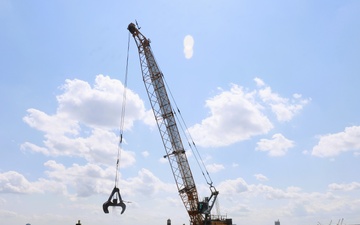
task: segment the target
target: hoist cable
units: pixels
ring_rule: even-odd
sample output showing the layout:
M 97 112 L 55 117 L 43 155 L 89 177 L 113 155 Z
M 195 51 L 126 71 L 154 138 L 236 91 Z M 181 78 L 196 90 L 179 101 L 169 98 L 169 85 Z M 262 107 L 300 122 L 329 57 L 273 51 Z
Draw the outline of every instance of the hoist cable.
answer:
M 186 124 L 177 105 L 175 100 L 169 87 L 164 76 L 163 75 L 164 82 L 174 103 L 177 110 L 181 119 L 181 120 L 178 119 L 177 114 L 178 113 L 174 112 L 175 115 L 180 124 L 179 124 L 188 142 L 189 146 L 192 151 L 196 161 L 207 183 L 211 188 L 213 183 L 213 182 L 208 171 L 207 170 L 203 160 L 192 137 Z M 181 124 L 183 124 L 185 128 L 186 132 L 184 130 Z M 200 163 L 201 161 L 201 165 Z M 206 176 L 205 174 L 206 172 Z
M 128 39 L 127 53 L 126 64 L 125 75 L 123 87 L 123 96 L 121 112 L 121 117 L 119 131 L 119 136 L 118 151 L 116 165 L 115 185 L 115 187 L 117 186 L 119 177 L 119 171 L 121 156 L 121 149 L 123 138 L 124 127 L 125 119 L 126 99 L 127 82 L 128 72 L 129 53 L 130 43 L 130 34 L 129 32 Z

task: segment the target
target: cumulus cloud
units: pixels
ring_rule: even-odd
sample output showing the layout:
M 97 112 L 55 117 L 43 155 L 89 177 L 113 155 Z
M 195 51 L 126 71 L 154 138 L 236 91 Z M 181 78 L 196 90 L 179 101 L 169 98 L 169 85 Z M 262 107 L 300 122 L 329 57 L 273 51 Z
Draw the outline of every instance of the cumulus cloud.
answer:
M 342 183 L 344 184 L 333 183 L 328 186 L 330 190 L 337 191 L 347 191 L 360 190 L 360 183 L 358 182 L 352 182 L 350 183 Z
M 230 145 L 236 142 L 248 139 L 252 136 L 267 133 L 273 126 L 269 119 L 261 112 L 262 106 L 257 103 L 254 99 L 255 92 L 245 92 L 242 87 L 234 84 L 229 91 L 224 91 L 216 96 L 206 101 L 206 105 L 210 110 L 210 116 L 206 118 L 199 124 L 194 125 L 189 130 L 197 144 L 206 147 L 214 147 Z
M 268 133 L 273 128 L 273 124 L 265 113 L 268 108 L 275 114 L 278 121 L 282 122 L 291 120 L 296 114 L 300 112 L 311 99 L 303 99 L 300 94 L 293 94 L 291 98 L 285 98 L 274 92 L 271 89 L 264 81 L 259 78 L 254 79 L 257 86 L 256 90 L 249 90 L 232 83 L 230 90 L 224 90 L 220 89 L 220 93 L 206 101 L 205 106 L 210 110 L 210 115 L 199 123 L 192 126 L 189 130 L 198 145 L 205 147 L 217 147 L 230 145 L 241 141 L 249 139 L 254 136 Z M 279 141 L 279 137 L 275 137 Z M 272 150 L 271 153 L 276 153 Z
M 117 127 L 120 113 L 109 112 L 109 118 L 103 118 L 105 115 L 97 115 L 89 110 L 99 107 L 116 110 L 115 102 L 122 99 L 115 95 L 115 86 L 122 84 L 99 74 L 93 87 L 85 82 L 78 80 L 67 80 L 66 84 L 62 87 L 63 93 L 57 97 L 59 105 L 55 114 L 51 115 L 36 109 L 29 109 L 24 121 L 30 126 L 43 132 L 45 139 L 41 145 L 25 142 L 22 146 L 22 150 L 41 153 L 50 156 L 74 156 L 86 159 L 86 165 L 73 164 L 69 166 L 52 160 L 45 162 L 46 178 L 41 178 L 34 182 L 28 182 L 35 190 L 40 190 L 44 192 L 60 193 L 74 198 L 92 196 L 100 193 L 108 195 L 113 186 L 114 174 L 114 149 L 117 150 L 118 137 L 113 131 Z M 257 89 L 250 91 L 234 84 L 229 90 L 224 90 L 206 102 L 206 106 L 210 111 L 209 116 L 193 127 L 191 132 L 198 144 L 203 140 L 202 146 L 224 146 L 259 135 L 268 133 L 274 126 L 263 112 L 270 105 L 260 99 L 259 90 L 267 87 L 263 80 L 257 79 Z M 149 170 L 143 168 L 134 176 L 120 179 L 122 195 L 138 199 L 136 196 L 147 196 L 162 195 L 166 192 L 176 195 L 176 186 L 173 182 L 165 183 Z M 232 202 L 236 199 L 243 199 L 243 195 L 258 196 L 266 196 L 266 199 L 289 198 L 302 191 L 288 189 L 282 190 L 263 185 L 249 185 L 241 178 L 223 182 L 217 187 L 223 196 L 232 196 Z M 150 112 L 145 110 L 142 104 L 137 104 L 136 97 L 130 97 L 133 101 L 133 110 L 141 112 L 132 113 L 132 122 L 126 123 L 126 129 L 130 129 L 136 120 L 146 121 L 145 116 Z M 129 166 L 135 164 L 135 153 L 123 150 L 121 166 Z M 214 172 L 224 169 L 224 165 L 212 164 L 207 167 L 209 171 Z M 257 179 L 266 180 L 265 176 L 257 175 Z M 237 205 L 232 208 L 244 209 L 243 205 Z M 141 154 L 146 158 L 148 154 L 146 151 Z M 302 98 L 299 94 L 293 98 Z M 26 178 L 22 185 L 26 187 Z M 245 209 L 250 212 L 251 206 Z M 233 164 L 234 168 L 239 165 Z M 82 110 L 81 114 L 77 110 Z
M 239 193 L 248 191 L 249 187 L 249 186 L 244 179 L 240 178 L 236 178 L 238 179 L 231 180 L 227 180 L 222 182 L 217 186 L 218 188 L 221 192 L 222 193 L 229 195 L 234 194 L 239 194 Z
M 72 80 L 67 79 L 64 85 L 61 87 L 64 93 L 56 97 L 59 104 L 57 114 L 66 116 L 71 119 L 78 121 L 89 126 L 113 128 L 117 128 L 120 123 L 121 107 L 124 90 L 124 85 L 118 80 L 99 74 L 95 79 L 95 83 L 93 87 L 85 81 L 76 79 Z M 143 101 L 141 100 L 139 96 L 129 89 L 126 90 L 126 118 L 124 126 L 124 129 L 130 129 L 133 125 L 133 121 L 141 119 L 145 116 L 145 109 Z
M 37 193 L 41 192 L 41 190 L 35 187 L 21 174 L 15 171 L 9 171 L 4 173 L 0 173 L 0 193 L 20 193 L 22 194 Z
M 268 181 L 268 179 L 265 175 L 261 174 L 256 174 L 254 175 L 257 180 L 260 181 Z
M 31 108 L 27 110 L 28 115 L 27 115 L 23 118 L 24 122 L 28 124 L 31 127 L 43 132 L 51 133 L 55 135 L 64 134 L 73 135 L 77 135 L 79 132 L 79 127 L 78 122 L 69 118 L 65 115 L 63 113 L 59 113 L 54 115 L 49 115 L 41 111 L 36 109 Z
M 115 133 L 107 130 L 93 128 L 87 137 L 69 137 L 65 135 L 57 135 L 50 133 L 45 134 L 44 146 L 42 147 L 32 143 L 26 142 L 21 145 L 21 149 L 24 151 L 28 151 L 41 153 L 47 156 L 74 156 L 83 158 L 92 163 L 107 165 L 113 165 L 115 160 L 115 156 L 117 153 L 118 138 Z M 126 167 L 135 164 L 135 153 L 133 152 L 122 149 L 122 159 L 120 165 L 122 167 Z
M 63 195 L 73 199 L 77 197 L 87 197 L 95 194 L 102 193 L 108 194 L 109 190 L 105 188 L 113 186 L 113 181 L 115 172 L 113 168 L 109 168 L 103 169 L 97 165 L 91 164 L 89 163 L 83 166 L 77 164 L 67 167 L 64 165 L 53 160 L 49 160 L 43 164 L 47 168 L 45 171 L 46 178 L 39 178 L 38 180 L 30 182 L 23 175 L 13 171 L 8 172 L 0 175 L 0 192 L 10 192 L 27 194 L 36 193 L 51 193 Z
M 227 196 L 235 196 L 240 194 L 249 196 L 260 196 L 260 195 L 264 196 L 268 199 L 293 199 L 300 198 L 302 190 L 300 188 L 291 186 L 284 189 L 280 189 L 266 185 L 260 184 L 248 184 L 245 180 L 241 178 L 230 180 L 226 180 L 222 182 L 218 185 L 218 190 L 223 194 Z M 261 174 L 257 174 L 254 176 L 263 180 L 268 180 L 267 177 Z
M 46 178 L 40 178 L 35 181 L 29 181 L 20 173 L 13 171 L 9 171 L 4 173 L 0 173 L 0 193 L 18 193 L 22 194 L 45 193 L 52 193 L 67 196 L 69 199 L 74 200 L 80 197 L 87 197 L 98 194 L 109 194 L 114 185 L 115 168 L 111 167 L 103 168 L 97 165 L 89 163 L 85 165 L 80 165 L 75 163 L 68 167 L 61 163 L 59 163 L 54 160 L 49 160 L 43 164 L 46 168 L 45 172 Z M 163 182 L 150 171 L 143 168 L 135 176 L 124 179 L 120 172 L 119 176 L 122 192 L 126 193 L 127 196 L 136 196 L 140 195 L 148 196 L 167 192 L 172 193 L 176 193 L 176 185 L 173 183 L 168 184 Z
M 144 151 L 141 153 L 144 158 L 145 156 L 145 158 L 149 156 L 150 154 L 148 151 Z
M 32 182 L 26 179 L 24 175 L 19 173 L 15 171 L 9 171 L 4 173 L 0 173 L 0 193 L 6 193 L 25 194 L 46 193 L 44 192 L 50 193 L 54 193 L 58 194 L 67 195 L 67 190 L 66 183 L 60 182 L 54 180 L 42 178 Z
M 126 186 L 126 190 L 129 195 L 135 196 L 139 194 L 146 196 L 150 196 L 154 195 L 158 193 L 171 192 L 175 193 L 177 189 L 176 188 L 175 184 L 171 183 L 172 184 L 168 184 L 162 181 L 157 177 L 150 171 L 144 168 L 142 168 L 138 173 L 136 177 L 131 177 L 121 182 Z
M 254 79 L 254 80 L 256 84 L 258 87 L 262 87 L 265 86 L 265 82 L 261 79 L 257 77 L 255 78 Z
M 357 212 L 360 208 L 360 201 L 352 196 L 357 193 L 355 188 L 359 184 L 350 184 L 351 190 L 345 194 L 337 195 L 330 190 L 323 193 L 317 192 L 307 192 L 296 186 L 291 186 L 283 188 L 278 188 L 262 184 L 249 184 L 241 178 L 226 180 L 217 185 L 217 189 L 220 193 L 221 201 L 222 205 L 231 205 L 226 212 L 234 218 L 245 218 L 253 224 L 257 224 L 256 219 L 260 214 L 263 220 L 267 218 L 272 219 L 276 215 L 285 220 L 291 221 L 294 218 L 298 218 L 292 223 L 296 224 L 299 216 L 309 216 L 313 219 L 310 215 L 335 215 L 340 212 L 340 214 L 347 212 Z M 243 208 L 246 204 L 246 210 L 238 210 Z M 336 185 L 330 185 L 331 188 Z
M 257 144 L 256 150 L 263 151 L 267 151 L 270 156 L 282 156 L 286 154 L 287 150 L 293 147 L 294 147 L 294 145 L 293 141 L 287 139 L 281 134 L 277 133 L 272 136 L 272 139 L 261 139 Z
M 360 126 L 353 126 L 351 127 L 346 127 L 344 131 L 337 133 L 333 134 L 329 134 L 321 136 L 317 145 L 313 147 L 312 151 L 312 155 L 319 157 L 331 157 L 341 154 L 339 153 L 354 151 L 355 154 L 360 152 Z
M 184 46 L 184 54 L 186 59 L 188 59 L 192 58 L 193 54 L 194 39 L 193 38 L 191 35 L 187 35 L 187 37 L 186 35 L 183 42 Z
M 272 111 L 276 116 L 277 120 L 281 122 L 286 122 L 291 120 L 294 116 L 296 114 L 301 110 L 302 110 L 304 106 L 310 102 L 310 99 L 303 99 L 301 95 L 297 93 L 293 94 L 292 98 L 286 98 L 282 97 L 278 94 L 273 92 L 271 88 L 264 83 L 260 78 L 255 78 L 255 82 L 259 86 L 263 88 L 258 91 L 260 97 L 264 103 L 270 106 Z
M 221 164 L 217 164 L 216 163 L 212 164 L 206 165 L 206 170 L 207 168 L 208 172 L 213 173 L 215 173 L 225 169 L 225 167 Z
M 93 163 L 108 164 L 113 163 L 113 156 L 117 149 L 118 138 L 114 132 L 120 123 L 122 96 L 124 88 L 121 82 L 104 75 L 98 75 L 95 79 L 95 83 L 93 87 L 88 83 L 84 81 L 76 79 L 72 80 L 66 80 L 65 84 L 60 88 L 64 92 L 57 96 L 58 106 L 55 114 L 51 115 L 36 109 L 28 109 L 27 114 L 23 119 L 29 126 L 43 132 L 45 139 L 42 146 L 30 142 L 26 142 L 21 145 L 21 149 L 25 151 L 30 151 L 44 154 L 48 156 L 72 156 L 83 157 L 88 161 Z M 134 121 L 141 120 L 148 124 L 148 118 L 150 114 L 145 110 L 144 104 L 138 95 L 127 89 L 126 115 L 124 130 L 132 128 Z M 121 166 L 125 167 L 131 165 L 135 162 L 135 156 L 133 152 L 124 150 L 122 156 L 124 160 Z
M 89 163 L 83 166 L 74 163 L 71 167 L 66 167 L 62 164 L 58 163 L 53 160 L 48 160 L 44 165 L 49 169 L 45 172 L 49 180 L 68 186 L 76 191 L 76 196 L 81 197 L 86 197 L 94 194 L 101 193 L 106 193 L 109 191 L 104 188 L 110 184 L 114 178 L 115 170 L 110 168 L 104 169 L 97 165 Z
M 119 138 L 115 132 L 120 123 L 120 114 L 123 89 L 121 82 L 99 74 L 95 80 L 94 88 L 86 82 L 76 79 L 67 81 L 62 87 L 63 93 L 57 96 L 58 106 L 55 114 L 51 115 L 36 109 L 29 109 L 23 120 L 31 127 L 44 133 L 44 140 L 41 145 L 30 142 L 24 142 L 21 146 L 21 150 L 39 153 L 52 157 L 60 156 L 77 157 L 85 159 L 88 164 L 84 165 L 73 164 L 69 167 L 51 160 L 45 163 L 47 178 L 42 178 L 33 182 L 29 182 L 20 174 L 15 174 L 2 191 L 16 191 L 15 186 L 27 190 L 31 189 L 46 192 L 62 194 L 71 198 L 85 197 L 100 193 L 107 193 L 113 185 L 115 171 L 114 167 L 116 160 Z M 148 114 L 140 98 L 130 90 L 127 90 L 127 112 L 124 129 L 130 130 L 136 120 L 146 120 Z M 120 169 L 135 164 L 135 153 L 121 148 Z M 14 183 L 18 185 L 9 185 Z

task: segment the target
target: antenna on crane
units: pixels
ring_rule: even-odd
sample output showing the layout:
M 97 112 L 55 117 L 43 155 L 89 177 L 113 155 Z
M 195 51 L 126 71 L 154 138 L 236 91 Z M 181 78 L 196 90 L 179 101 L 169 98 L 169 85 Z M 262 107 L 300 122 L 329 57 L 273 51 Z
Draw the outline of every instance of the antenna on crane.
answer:
M 141 28 L 138 24 L 137 20 L 135 20 L 136 25 L 138 30 L 142 29 Z

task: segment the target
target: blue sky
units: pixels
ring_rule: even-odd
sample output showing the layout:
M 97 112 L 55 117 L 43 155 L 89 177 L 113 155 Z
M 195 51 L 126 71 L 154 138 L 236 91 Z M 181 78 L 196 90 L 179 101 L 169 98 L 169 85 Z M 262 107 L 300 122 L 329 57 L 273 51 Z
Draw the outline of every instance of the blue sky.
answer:
M 13 225 L 30 223 L 34 225 L 56 224 L 74 224 L 80 219 L 84 225 L 129 223 L 144 224 L 162 224 L 169 218 L 176 224 L 188 224 L 188 216 L 178 195 L 169 165 L 162 157 L 165 153 L 153 117 L 142 80 L 137 50 L 133 39 L 130 40 L 127 103 L 119 185 L 123 198 L 128 201 L 125 213 L 121 215 L 115 210 L 107 215 L 102 212 L 102 205 L 107 199 L 114 184 L 116 158 L 128 38 L 127 25 L 136 19 L 141 27 L 141 32 L 150 39 L 154 54 L 216 187 L 219 191 L 220 214 L 233 218 L 235 224 L 272 224 L 279 219 L 282 224 L 324 224 L 344 218 L 344 224 L 360 223 L 360 197 L 359 163 L 360 151 L 359 85 L 360 81 L 360 1 L 354 1 L 157 1 L 134 1 L 127 3 L 120 1 L 24 1 L 0 0 L 0 73 L 1 134 L 0 145 L 0 217 L 4 224 Z M 201 198 L 208 196 L 209 192 L 192 153 L 188 151 L 188 156 Z

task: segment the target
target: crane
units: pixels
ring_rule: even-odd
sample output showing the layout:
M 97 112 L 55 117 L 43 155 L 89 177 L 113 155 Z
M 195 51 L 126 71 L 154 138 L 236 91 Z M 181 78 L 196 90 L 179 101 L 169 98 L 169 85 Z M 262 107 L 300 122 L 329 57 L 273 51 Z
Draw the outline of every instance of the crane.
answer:
M 143 80 L 153 111 L 166 153 L 164 157 L 168 159 L 178 190 L 180 196 L 190 218 L 190 225 L 208 225 L 212 224 L 221 225 L 232 225 L 232 219 L 220 220 L 221 219 L 212 220 L 210 213 L 213 206 L 219 193 L 212 184 L 209 184 L 211 193 L 210 197 L 206 197 L 203 201 L 199 201 L 198 193 L 185 151 L 175 118 L 173 109 L 166 90 L 162 72 L 160 70 L 155 59 L 150 46 L 150 40 L 145 37 L 139 30 L 141 28 L 130 22 L 128 29 L 132 35 L 136 43 L 138 50 Z

